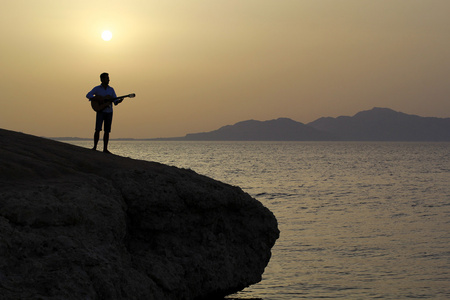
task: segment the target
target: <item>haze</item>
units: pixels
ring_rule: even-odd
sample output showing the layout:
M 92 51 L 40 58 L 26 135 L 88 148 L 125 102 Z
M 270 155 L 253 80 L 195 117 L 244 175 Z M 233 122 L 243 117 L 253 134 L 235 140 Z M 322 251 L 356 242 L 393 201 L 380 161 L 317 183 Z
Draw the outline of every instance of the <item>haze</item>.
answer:
M 94 113 L 84 95 L 99 82 L 99 73 L 108 72 L 117 95 L 136 93 L 136 98 L 126 100 L 115 108 L 111 137 L 153 138 L 183 136 L 188 133 L 207 131 L 248 119 L 265 120 L 286 117 L 305 123 L 323 116 L 351 115 L 376 106 L 423 116 L 449 117 L 450 23 L 450 0 L 233 0 L 105 1 L 5 0 L 0 11 L 1 53 L 0 84 L 1 90 L 0 127 L 46 137 L 91 137 L 94 131 Z M 111 30 L 113 37 L 109 42 L 100 38 L 103 30 Z

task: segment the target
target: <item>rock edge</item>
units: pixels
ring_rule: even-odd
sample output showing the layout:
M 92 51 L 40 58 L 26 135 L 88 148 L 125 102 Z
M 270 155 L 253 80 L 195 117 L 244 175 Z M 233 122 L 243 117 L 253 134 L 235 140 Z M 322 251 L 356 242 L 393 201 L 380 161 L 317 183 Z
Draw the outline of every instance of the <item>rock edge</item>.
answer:
M 4 299 L 212 299 L 231 294 L 259 281 L 270 259 L 271 249 L 279 235 L 276 218 L 267 208 L 237 187 L 228 185 L 187 170 L 155 163 L 110 155 L 55 141 L 6 130 L 0 129 L 0 293 Z

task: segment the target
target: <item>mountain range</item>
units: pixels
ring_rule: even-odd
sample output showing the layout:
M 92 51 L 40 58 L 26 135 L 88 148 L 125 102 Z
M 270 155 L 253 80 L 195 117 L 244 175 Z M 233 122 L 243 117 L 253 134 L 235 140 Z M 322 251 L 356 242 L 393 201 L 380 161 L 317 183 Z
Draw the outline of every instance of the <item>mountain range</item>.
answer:
M 307 124 L 301 123 L 288 118 L 282 118 L 266 121 L 248 120 L 225 126 L 213 131 L 188 134 L 184 137 L 174 139 L 178 140 L 199 141 L 450 141 L 450 118 L 423 117 L 415 115 L 410 115 L 387 108 L 380 108 L 376 107 L 370 110 L 359 112 L 353 116 L 323 117 Z

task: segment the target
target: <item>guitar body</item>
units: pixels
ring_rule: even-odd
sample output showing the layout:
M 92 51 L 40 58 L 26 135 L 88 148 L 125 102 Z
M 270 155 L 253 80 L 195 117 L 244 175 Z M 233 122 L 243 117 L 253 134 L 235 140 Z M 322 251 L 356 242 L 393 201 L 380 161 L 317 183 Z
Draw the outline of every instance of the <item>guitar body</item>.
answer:
M 109 97 L 95 96 L 91 101 L 91 106 L 93 110 L 97 112 L 101 111 L 109 106 L 112 102 L 113 101 L 106 99 Z
M 115 98 L 111 98 L 110 96 L 103 97 L 98 95 L 91 99 L 91 106 L 93 110 L 97 112 L 101 111 L 111 105 L 111 103 L 115 101 L 116 100 L 122 100 L 127 97 L 131 98 L 135 97 L 135 94 L 128 94 L 130 95 L 126 95 Z

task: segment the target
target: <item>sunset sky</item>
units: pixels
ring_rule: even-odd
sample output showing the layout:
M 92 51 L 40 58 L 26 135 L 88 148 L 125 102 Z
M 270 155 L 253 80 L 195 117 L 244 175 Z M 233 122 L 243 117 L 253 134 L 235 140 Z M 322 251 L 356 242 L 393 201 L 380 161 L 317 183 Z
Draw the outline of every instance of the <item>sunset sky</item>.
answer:
M 94 113 L 85 97 L 87 92 L 100 83 L 99 74 L 107 71 L 118 95 L 136 93 L 136 98 L 126 100 L 115 108 L 111 138 L 131 137 L 136 138 L 177 137 L 190 133 L 214 130 L 222 126 L 250 119 L 265 120 L 287 117 L 306 124 L 322 116 L 350 115 L 376 107 L 388 107 L 403 113 L 450 118 L 450 0 L 170 0 L 164 1 L 142 0 L 114 1 L 4 0 L 0 12 L 1 53 L 0 60 L 0 128 L 46 137 L 92 137 L 94 129 Z M 104 41 L 101 36 L 106 29 L 113 33 L 111 41 Z

